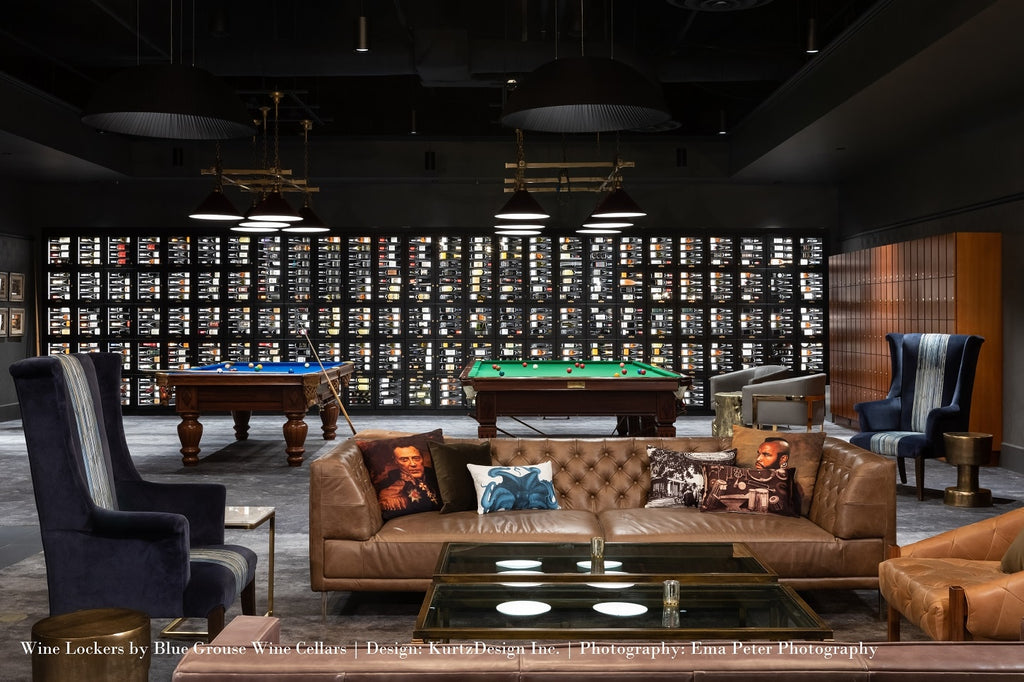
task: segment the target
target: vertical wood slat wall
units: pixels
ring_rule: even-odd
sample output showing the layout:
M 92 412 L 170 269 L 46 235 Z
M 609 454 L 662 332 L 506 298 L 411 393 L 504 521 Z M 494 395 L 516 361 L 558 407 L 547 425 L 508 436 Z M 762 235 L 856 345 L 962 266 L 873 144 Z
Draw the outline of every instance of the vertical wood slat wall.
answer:
M 976 334 L 984 337 L 972 398 L 971 430 L 993 434 L 994 448 L 999 449 L 1002 438 L 1002 352 L 1001 235 L 997 233 L 953 233 L 836 255 L 829 257 L 829 322 L 831 407 L 834 421 L 857 425 L 854 403 L 885 398 L 891 381 L 891 366 L 886 333 L 943 333 Z

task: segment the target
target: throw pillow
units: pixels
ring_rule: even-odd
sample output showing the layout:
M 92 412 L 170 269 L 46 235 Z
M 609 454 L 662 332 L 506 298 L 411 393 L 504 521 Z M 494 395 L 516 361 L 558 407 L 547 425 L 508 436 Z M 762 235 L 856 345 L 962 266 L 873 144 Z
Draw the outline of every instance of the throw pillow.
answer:
M 737 450 L 734 448 L 728 450 L 709 452 L 698 452 L 688 451 L 684 453 L 687 459 L 693 462 L 701 464 L 721 464 L 732 465 L 736 462 Z
M 1008 573 L 1014 573 L 1024 571 L 1024 531 L 1021 531 L 1008 548 L 1001 561 L 1001 571 Z
M 719 511 L 770 514 L 799 516 L 799 494 L 794 483 L 795 470 L 791 468 L 779 469 L 754 469 L 712 464 L 705 467 L 706 491 L 700 507 L 701 512 L 715 512 Z
M 441 513 L 448 513 L 473 510 L 477 508 L 476 490 L 473 479 L 467 467 L 468 464 L 487 466 L 491 465 L 490 443 L 432 443 L 429 447 L 438 482 L 442 502 Z
M 439 488 L 429 450 L 430 442 L 443 442 L 442 429 L 437 429 L 431 432 L 387 439 L 356 441 L 378 496 L 384 520 L 408 514 L 441 509 L 441 499 Z
M 491 466 L 467 465 L 475 484 L 477 499 L 477 510 L 479 514 L 501 511 L 523 509 L 559 509 L 552 481 L 552 468 L 550 460 L 537 465 L 517 466 Z
M 812 499 L 816 478 L 822 455 L 823 445 L 826 436 L 825 432 L 799 433 L 769 431 L 734 425 L 732 445 L 737 449 L 736 465 L 751 468 L 794 468 L 798 471 L 795 481 L 800 493 L 801 503 L 800 512 L 803 516 L 808 513 Z
M 705 482 L 703 471 L 703 464 L 690 460 L 687 453 L 647 446 L 647 452 L 650 465 L 651 484 L 646 508 L 675 507 L 698 507 L 704 494 Z

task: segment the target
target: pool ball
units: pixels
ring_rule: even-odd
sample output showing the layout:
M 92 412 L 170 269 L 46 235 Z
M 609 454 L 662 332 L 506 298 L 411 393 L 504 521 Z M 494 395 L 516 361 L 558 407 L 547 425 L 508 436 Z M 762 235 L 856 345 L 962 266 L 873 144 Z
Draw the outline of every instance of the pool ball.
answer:
M 566 372 L 571 374 L 572 373 L 572 369 L 573 368 L 569 367 L 567 369 L 566 367 Z
M 538 365 L 537 364 L 533 364 L 532 367 L 534 369 L 538 369 Z
M 626 366 L 624 362 L 620 362 L 619 365 L 620 368 L 624 368 Z
M 304 362 L 304 367 L 306 368 L 310 367 L 310 363 L 306 362 L 305 364 Z
M 615 377 L 619 377 L 621 376 L 619 372 L 616 372 L 612 375 Z
M 624 376 L 628 374 L 628 372 L 624 367 L 621 371 L 621 374 Z
M 260 371 L 263 369 L 263 365 L 261 364 L 257 364 L 253 367 L 256 371 Z
M 232 365 L 233 364 L 229 362 L 225 362 L 223 366 L 226 369 L 230 368 Z
M 527 362 L 523 362 L 522 365 L 523 367 L 527 367 L 528 365 L 528 363 Z
M 505 372 L 504 371 L 500 371 L 498 372 L 499 376 L 504 376 L 505 374 Z
M 294 374 L 295 372 L 294 368 L 289 368 L 288 371 L 289 374 Z
M 254 367 L 254 363 L 251 362 L 247 364 L 249 368 L 253 368 Z
M 646 370 L 644 369 L 640 369 L 639 372 L 640 375 L 644 375 L 646 374 Z
M 222 368 L 217 368 L 216 372 L 219 373 L 223 373 L 224 369 Z

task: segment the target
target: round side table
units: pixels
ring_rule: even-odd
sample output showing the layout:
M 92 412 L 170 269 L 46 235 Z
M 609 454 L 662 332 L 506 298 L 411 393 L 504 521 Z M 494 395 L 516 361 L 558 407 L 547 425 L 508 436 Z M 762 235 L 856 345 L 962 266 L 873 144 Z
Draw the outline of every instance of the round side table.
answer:
M 44 618 L 33 625 L 31 633 L 36 646 L 32 660 L 33 680 L 37 682 L 75 680 L 79 682 L 107 680 L 147 682 L 152 654 L 150 619 L 146 613 L 122 608 L 105 608 L 82 610 Z
M 983 507 L 992 505 L 991 490 L 979 488 L 979 467 L 988 462 L 991 455 L 993 435 L 975 432 L 948 432 L 943 434 L 947 462 L 957 466 L 957 486 L 945 488 L 944 504 L 960 507 Z
M 714 395 L 715 407 L 715 415 L 712 425 L 712 436 L 719 437 L 729 437 L 733 435 L 733 425 L 742 424 L 742 392 L 719 392 Z

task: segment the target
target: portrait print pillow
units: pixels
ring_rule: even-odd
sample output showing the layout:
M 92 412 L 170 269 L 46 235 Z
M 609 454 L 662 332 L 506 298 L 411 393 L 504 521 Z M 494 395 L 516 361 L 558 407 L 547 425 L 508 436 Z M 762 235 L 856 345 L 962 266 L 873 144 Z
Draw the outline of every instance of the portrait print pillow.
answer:
M 432 432 L 385 439 L 356 441 L 378 497 L 384 520 L 408 514 L 441 509 L 441 496 L 429 449 L 431 442 L 443 442 L 442 429 L 437 429 Z
M 794 482 L 799 489 L 801 500 L 800 514 L 805 515 L 809 512 L 818 470 L 820 465 L 826 432 L 789 432 L 769 431 L 739 426 L 734 426 L 732 445 L 737 449 L 737 466 L 753 468 L 757 465 L 758 451 L 767 439 L 782 439 L 789 452 L 786 466 L 797 471 Z
M 552 481 L 552 467 L 549 460 L 540 464 L 520 466 L 493 466 L 467 465 L 475 484 L 478 504 L 477 509 L 479 514 L 501 511 L 527 509 L 559 509 Z

